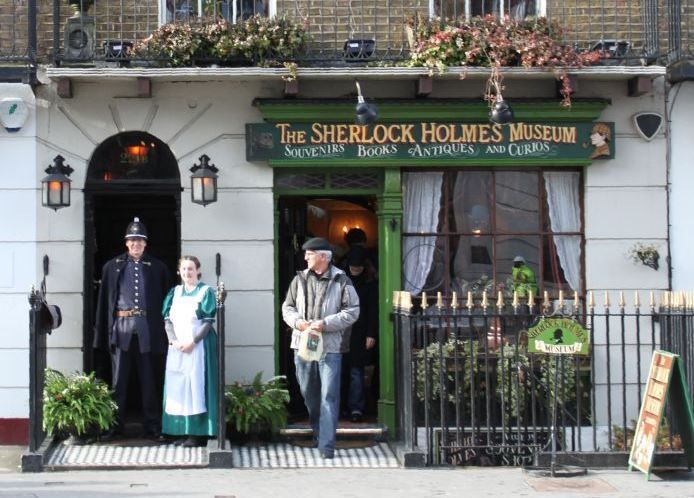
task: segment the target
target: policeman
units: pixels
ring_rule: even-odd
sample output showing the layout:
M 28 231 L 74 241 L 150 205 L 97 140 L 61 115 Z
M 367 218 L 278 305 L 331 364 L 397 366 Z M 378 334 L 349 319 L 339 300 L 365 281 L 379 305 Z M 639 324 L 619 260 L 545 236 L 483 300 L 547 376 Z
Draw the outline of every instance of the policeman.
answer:
M 161 310 L 164 297 L 171 286 L 169 272 L 161 261 L 144 253 L 148 241 L 146 226 L 136 217 L 127 227 L 124 239 L 127 252 L 110 260 L 104 265 L 98 299 L 94 335 L 94 348 L 107 349 L 111 352 L 114 396 L 118 406 L 117 425 L 112 435 L 124 435 L 127 406 L 130 371 L 136 369 L 139 375 L 145 436 L 158 439 L 160 435 L 164 356 L 166 351 L 167 341 L 161 316 Z

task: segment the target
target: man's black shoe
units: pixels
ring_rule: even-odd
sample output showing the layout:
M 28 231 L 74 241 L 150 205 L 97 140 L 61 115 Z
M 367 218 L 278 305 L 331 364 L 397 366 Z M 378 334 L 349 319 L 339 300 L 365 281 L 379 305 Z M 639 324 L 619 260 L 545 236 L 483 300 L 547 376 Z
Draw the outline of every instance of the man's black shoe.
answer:
M 325 451 L 320 451 L 320 454 L 323 459 L 333 459 L 334 457 L 334 452 L 332 451 L 327 450 Z
M 206 446 L 207 442 L 207 438 L 204 436 L 190 436 L 182 442 L 180 444 L 181 447 L 195 447 Z
M 363 417 L 361 413 L 357 412 L 352 412 L 351 417 L 351 422 L 356 423 L 360 423 L 363 421 Z

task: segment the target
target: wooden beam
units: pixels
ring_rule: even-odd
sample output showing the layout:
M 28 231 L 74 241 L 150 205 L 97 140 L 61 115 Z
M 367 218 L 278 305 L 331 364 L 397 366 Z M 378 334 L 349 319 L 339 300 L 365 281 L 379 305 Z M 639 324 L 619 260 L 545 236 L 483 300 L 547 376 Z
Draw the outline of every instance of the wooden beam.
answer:
M 297 78 L 292 80 L 285 80 L 284 93 L 285 97 L 296 97 L 299 92 L 299 83 Z
M 142 98 L 152 98 L 152 86 L 151 79 L 143 77 L 137 77 L 137 97 Z
M 72 83 L 70 78 L 59 78 L 57 81 L 57 93 L 59 97 L 66 99 L 73 97 L 73 92 Z
M 426 97 L 432 92 L 433 88 L 433 79 L 430 77 L 419 77 L 416 84 L 416 97 Z
M 644 76 L 637 76 L 628 80 L 628 95 L 631 97 L 637 97 L 652 92 L 653 88 L 652 79 L 648 77 Z

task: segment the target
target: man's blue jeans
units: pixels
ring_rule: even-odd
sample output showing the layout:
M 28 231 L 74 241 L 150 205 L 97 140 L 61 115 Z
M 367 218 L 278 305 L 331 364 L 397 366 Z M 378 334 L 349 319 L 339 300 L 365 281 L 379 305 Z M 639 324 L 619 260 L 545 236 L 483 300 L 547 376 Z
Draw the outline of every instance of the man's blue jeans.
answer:
M 308 362 L 301 359 L 295 350 L 294 357 L 297 379 L 309 416 L 311 426 L 320 451 L 324 454 L 333 455 L 335 447 L 336 433 L 339 415 L 341 363 L 342 359 L 342 353 L 326 353 L 319 362 Z

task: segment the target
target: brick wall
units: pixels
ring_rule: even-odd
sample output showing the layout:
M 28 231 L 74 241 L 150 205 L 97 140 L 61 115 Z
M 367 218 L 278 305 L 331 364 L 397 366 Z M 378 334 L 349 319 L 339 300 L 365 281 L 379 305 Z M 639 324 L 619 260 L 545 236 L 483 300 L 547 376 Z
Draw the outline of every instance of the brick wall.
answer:
M 277 0 L 276 11 L 307 23 L 314 41 L 311 52 L 329 56 L 336 52 L 341 53 L 347 38 L 374 38 L 379 55 L 397 55 L 408 45 L 404 29 L 404 21 L 416 12 L 427 16 L 429 0 Z M 565 40 L 582 48 L 589 48 L 602 39 L 627 40 L 638 55 L 649 44 L 644 29 L 644 2 L 633 0 L 575 0 L 569 3 L 562 0 L 547 0 L 547 15 L 558 21 L 567 29 Z M 158 24 L 158 0 L 97 0 L 88 13 L 96 19 L 96 32 L 95 45 L 99 54 L 103 54 L 103 41 L 108 40 L 137 40 L 145 38 Z M 27 53 L 27 0 L 0 0 L 0 56 Z M 53 0 L 38 0 L 38 31 L 39 56 L 44 59 L 52 54 L 53 36 Z M 659 42 L 660 53 L 666 53 L 668 46 L 668 13 L 666 0 L 658 0 L 658 11 L 650 11 L 658 30 L 657 36 L 649 45 Z M 682 2 L 682 38 L 685 50 L 689 48 L 689 42 L 694 31 L 694 22 L 687 22 L 694 14 L 694 2 Z M 464 13 L 465 0 L 436 0 L 436 10 L 445 13 Z M 62 46 L 64 21 L 73 14 L 66 0 L 60 0 L 60 42 Z M 505 4 L 514 6 L 518 0 L 510 0 Z M 486 0 L 485 9 L 489 9 L 492 3 Z

